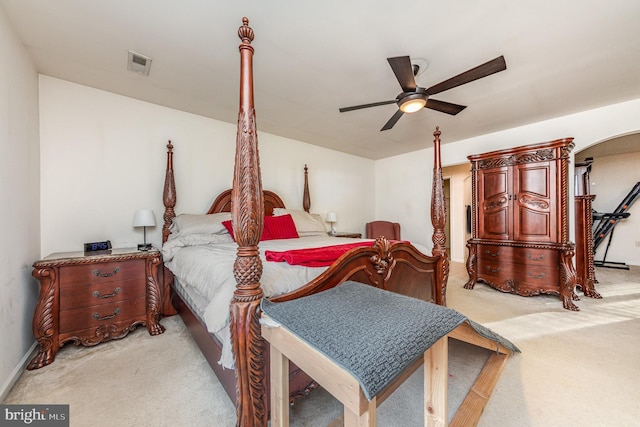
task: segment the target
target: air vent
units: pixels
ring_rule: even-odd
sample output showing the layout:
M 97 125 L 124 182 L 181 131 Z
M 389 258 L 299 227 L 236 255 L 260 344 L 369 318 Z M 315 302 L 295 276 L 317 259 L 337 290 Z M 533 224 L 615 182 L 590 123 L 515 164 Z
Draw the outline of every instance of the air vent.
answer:
M 146 76 L 148 77 L 152 59 L 148 57 L 132 51 L 128 51 L 128 59 L 127 70 Z

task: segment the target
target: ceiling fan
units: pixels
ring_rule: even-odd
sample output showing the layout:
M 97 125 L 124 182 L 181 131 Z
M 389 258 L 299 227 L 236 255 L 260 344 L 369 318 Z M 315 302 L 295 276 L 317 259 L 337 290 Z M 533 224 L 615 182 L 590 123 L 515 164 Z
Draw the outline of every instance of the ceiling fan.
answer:
M 380 131 L 391 129 L 404 114 L 418 111 L 424 107 L 452 115 L 455 115 L 467 107 L 447 102 L 431 99 L 430 96 L 507 69 L 505 59 L 501 56 L 428 88 L 423 88 L 416 85 L 415 76 L 418 71 L 418 65 L 412 64 L 409 56 L 387 58 L 387 59 L 403 91 L 395 99 L 391 100 L 340 108 L 339 112 L 344 112 L 396 103 L 399 109 L 387 122 Z

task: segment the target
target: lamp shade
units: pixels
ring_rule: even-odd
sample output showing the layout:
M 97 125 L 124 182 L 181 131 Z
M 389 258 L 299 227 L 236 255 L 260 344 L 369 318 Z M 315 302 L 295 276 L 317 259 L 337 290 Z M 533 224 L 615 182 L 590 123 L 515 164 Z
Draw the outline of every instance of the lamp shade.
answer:
M 326 216 L 326 222 L 331 222 L 329 223 L 337 222 L 337 214 L 334 212 L 328 212 Z
M 140 227 L 155 226 L 156 224 L 155 218 L 153 210 L 137 210 L 134 215 L 133 224 L 134 227 Z

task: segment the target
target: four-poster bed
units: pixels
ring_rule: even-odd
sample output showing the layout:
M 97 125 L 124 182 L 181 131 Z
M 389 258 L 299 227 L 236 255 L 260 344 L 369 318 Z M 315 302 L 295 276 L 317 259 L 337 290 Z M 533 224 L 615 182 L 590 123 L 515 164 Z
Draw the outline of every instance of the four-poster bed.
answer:
M 233 234 L 237 244 L 233 273 L 236 283 L 230 306 L 230 330 L 235 370 L 223 369 L 218 363 L 222 353 L 219 340 L 215 338 L 178 292 L 173 291 L 173 302 L 213 369 L 236 404 L 238 425 L 266 425 L 268 416 L 266 381 L 268 374 L 264 339 L 260 335 L 260 302 L 264 295 L 262 281 L 264 264 L 260 251 L 265 215 L 272 215 L 274 209 L 285 209 L 284 203 L 277 194 L 262 189 L 253 95 L 252 48 L 253 33 L 245 17 L 239 30 L 241 62 L 240 95 L 233 187 L 216 198 L 207 214 L 231 213 Z M 440 130 L 434 132 L 434 171 L 431 204 L 431 219 L 434 231 L 432 256 L 425 255 L 408 242 L 390 242 L 383 238 L 377 239 L 372 246 L 358 247 L 347 252 L 312 280 L 295 290 L 269 298 L 276 303 L 316 293 L 334 287 L 349 279 L 439 304 L 445 305 L 449 265 L 444 245 L 445 210 L 440 155 Z M 173 147 L 169 141 L 163 201 L 165 206 L 163 234 L 163 243 L 170 241 L 171 228 L 175 217 L 176 192 L 173 174 Z M 294 366 L 290 374 L 292 398 L 306 394 L 316 385 Z M 308 213 L 310 205 L 306 165 L 303 208 Z M 173 283 L 173 273 L 165 269 L 165 286 Z

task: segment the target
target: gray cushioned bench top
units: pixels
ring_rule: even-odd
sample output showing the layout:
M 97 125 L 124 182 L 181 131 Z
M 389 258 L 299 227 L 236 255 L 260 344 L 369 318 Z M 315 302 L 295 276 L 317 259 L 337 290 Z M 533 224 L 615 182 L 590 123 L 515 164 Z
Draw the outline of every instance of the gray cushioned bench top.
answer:
M 437 341 L 464 322 L 468 322 L 477 332 L 515 352 L 520 352 L 515 345 L 483 326 L 471 321 L 457 311 L 431 303 L 390 292 L 357 282 L 348 281 L 336 287 L 320 293 L 290 301 L 275 303 L 263 299 L 261 306 L 263 312 L 352 374 L 359 382 L 365 395 L 369 400 L 395 379 L 402 371 L 416 360 Z

